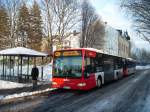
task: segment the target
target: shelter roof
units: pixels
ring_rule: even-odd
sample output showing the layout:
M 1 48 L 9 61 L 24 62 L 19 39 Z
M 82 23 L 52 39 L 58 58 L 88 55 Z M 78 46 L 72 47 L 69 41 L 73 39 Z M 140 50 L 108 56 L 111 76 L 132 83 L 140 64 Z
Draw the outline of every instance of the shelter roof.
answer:
M 0 55 L 7 56 L 27 56 L 40 57 L 48 56 L 48 54 L 41 52 L 31 49 L 23 47 L 14 47 L 16 48 L 11 48 L 3 50 L 0 51 Z

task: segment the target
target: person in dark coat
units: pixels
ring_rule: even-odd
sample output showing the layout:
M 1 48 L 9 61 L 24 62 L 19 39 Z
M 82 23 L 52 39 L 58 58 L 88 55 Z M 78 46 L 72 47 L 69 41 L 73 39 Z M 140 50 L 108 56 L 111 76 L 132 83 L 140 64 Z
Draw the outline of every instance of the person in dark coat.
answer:
M 39 73 L 39 71 L 37 67 L 36 66 L 35 64 L 34 67 L 32 69 L 31 73 L 33 86 L 34 89 L 37 85 L 37 81 Z

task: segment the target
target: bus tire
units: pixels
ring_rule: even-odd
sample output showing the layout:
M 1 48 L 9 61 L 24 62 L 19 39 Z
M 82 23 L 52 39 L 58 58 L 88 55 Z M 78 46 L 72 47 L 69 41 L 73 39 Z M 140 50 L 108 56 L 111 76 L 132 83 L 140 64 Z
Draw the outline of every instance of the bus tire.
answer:
M 97 87 L 100 88 L 102 87 L 102 82 L 101 78 L 98 78 L 97 81 Z

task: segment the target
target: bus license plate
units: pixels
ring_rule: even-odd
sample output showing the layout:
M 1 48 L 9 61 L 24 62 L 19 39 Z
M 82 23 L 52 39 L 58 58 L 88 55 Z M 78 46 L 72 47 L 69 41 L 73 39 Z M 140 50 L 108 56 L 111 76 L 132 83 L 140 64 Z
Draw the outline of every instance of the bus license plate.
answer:
M 65 86 L 62 88 L 66 89 L 70 89 L 70 87 L 69 86 Z

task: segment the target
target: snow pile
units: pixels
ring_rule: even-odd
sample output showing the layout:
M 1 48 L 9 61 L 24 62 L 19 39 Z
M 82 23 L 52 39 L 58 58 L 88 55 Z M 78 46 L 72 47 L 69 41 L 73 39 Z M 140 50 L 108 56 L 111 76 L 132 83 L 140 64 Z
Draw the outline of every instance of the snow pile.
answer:
M 136 66 L 136 68 L 137 70 L 141 70 L 150 69 L 150 65 L 145 65 L 147 66 Z
M 31 84 L 24 84 L 13 82 L 0 80 L 0 89 L 6 89 L 19 88 L 24 87 L 31 86 Z
M 0 95 L 0 100 L 7 100 L 17 98 L 29 96 L 39 94 L 50 91 L 55 90 L 54 88 L 47 88 L 49 89 L 42 90 L 31 92 L 23 92 L 18 94 L 14 94 L 5 96 L 4 95 Z

